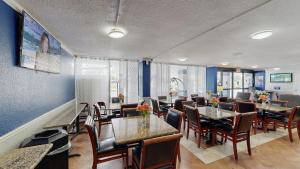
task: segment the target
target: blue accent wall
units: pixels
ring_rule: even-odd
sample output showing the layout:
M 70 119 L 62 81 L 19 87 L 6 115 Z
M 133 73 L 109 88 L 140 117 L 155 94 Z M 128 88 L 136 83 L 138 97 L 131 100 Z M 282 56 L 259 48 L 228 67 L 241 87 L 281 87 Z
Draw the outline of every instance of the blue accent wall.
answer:
M 151 89 L 151 84 L 150 86 L 151 82 L 151 62 L 147 62 L 149 63 L 147 65 L 146 61 L 143 61 L 143 97 L 150 97 Z
M 207 91 L 211 91 L 213 93 L 217 93 L 217 67 L 207 67 L 206 70 L 206 89 Z
M 61 73 L 57 74 L 45 73 L 23 68 L 17 66 L 18 56 L 18 38 L 20 14 L 14 10 L 2 1 L 0 1 L 0 89 L 1 87 L 0 96 L 0 136 L 30 121 L 55 108 L 75 98 L 74 57 L 72 56 L 62 49 L 61 64 Z
M 143 62 L 139 62 L 139 96 L 144 97 L 150 97 L 150 93 L 151 85 L 150 87 L 151 81 L 151 62 L 146 63 L 146 61 L 141 61 Z

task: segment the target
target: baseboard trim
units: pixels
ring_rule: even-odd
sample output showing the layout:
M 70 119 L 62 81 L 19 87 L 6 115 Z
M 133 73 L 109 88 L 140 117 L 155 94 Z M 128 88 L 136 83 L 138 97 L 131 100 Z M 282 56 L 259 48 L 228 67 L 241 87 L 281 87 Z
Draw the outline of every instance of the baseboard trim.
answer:
M 76 100 L 74 99 L 46 113 L 21 126 L 6 134 L 1 137 L 0 138 L 0 147 L 1 147 L 0 151 L 0 155 L 3 154 L 8 151 L 15 148 L 18 148 L 21 142 L 26 138 L 38 132 L 43 130 L 43 126 L 47 123 L 53 119 L 61 112 L 65 110 L 70 108 L 76 104 Z

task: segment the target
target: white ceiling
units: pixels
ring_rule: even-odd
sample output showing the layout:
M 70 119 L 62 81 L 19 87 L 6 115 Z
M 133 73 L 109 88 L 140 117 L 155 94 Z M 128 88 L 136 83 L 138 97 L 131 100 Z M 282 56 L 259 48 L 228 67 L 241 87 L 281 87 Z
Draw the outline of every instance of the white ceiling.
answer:
M 174 62 L 178 63 L 177 58 L 182 57 L 187 57 L 186 64 L 217 65 L 223 62 L 230 62 L 230 66 L 249 67 L 257 64 L 259 68 L 278 67 L 287 67 L 299 63 L 300 45 L 300 17 L 300 0 L 121 0 L 119 25 L 129 33 L 122 39 L 112 39 L 108 37 L 107 33 L 113 25 L 116 10 L 114 0 L 15 0 L 22 6 L 77 55 L 100 57 L 123 58 L 135 59 L 147 57 L 162 62 Z M 250 33 L 271 28 L 274 34 L 269 38 L 261 40 L 253 40 L 249 38 Z

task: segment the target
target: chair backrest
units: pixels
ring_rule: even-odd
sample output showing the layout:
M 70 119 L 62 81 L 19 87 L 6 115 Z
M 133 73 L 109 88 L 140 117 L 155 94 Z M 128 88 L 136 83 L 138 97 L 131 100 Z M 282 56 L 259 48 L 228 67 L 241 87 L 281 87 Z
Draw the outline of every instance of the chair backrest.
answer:
M 112 103 L 120 103 L 120 98 L 118 97 L 112 97 L 111 100 L 112 98 Z
M 237 115 L 235 119 L 236 119 L 233 132 L 237 134 L 239 133 L 243 133 L 248 132 L 250 131 L 253 120 L 253 119 L 256 115 L 258 113 L 254 112 L 250 112 L 246 113 L 242 113 Z
M 288 101 L 288 107 L 291 107 L 300 106 L 300 95 L 284 94 L 280 95 L 279 96 L 279 100 L 286 101 Z
M 168 111 L 166 118 L 166 122 L 175 128 L 180 132 L 181 128 L 181 127 L 183 112 L 177 110 L 172 108 L 171 107 Z
M 167 96 L 158 96 L 158 100 L 166 100 L 167 98 Z
M 136 108 L 125 108 L 123 109 L 124 117 L 141 116 L 139 115 L 141 115 L 139 111 L 138 112 Z
M 120 110 L 121 116 L 124 117 L 124 114 L 123 109 L 126 108 L 136 108 L 138 105 L 138 103 L 133 103 L 131 104 L 122 104 Z
M 141 146 L 140 169 L 147 169 L 160 168 L 167 167 L 172 168 L 176 168 L 176 161 L 179 147 L 179 143 L 182 136 L 181 132 L 178 134 L 171 135 L 160 137 L 154 138 L 146 140 L 143 141 Z
M 236 111 L 240 113 L 253 112 L 257 111 L 256 110 L 256 106 L 255 103 L 249 102 L 236 102 Z
M 250 100 L 251 93 L 247 92 L 237 92 L 236 99 L 237 100 L 245 101 Z
M 236 104 L 232 103 L 219 102 L 218 107 L 221 109 L 231 111 L 235 111 L 235 105 Z
M 271 103 L 270 104 L 274 106 L 285 107 L 289 106 L 288 105 L 288 101 L 274 100 L 273 100 L 269 102 Z
M 98 132 L 95 122 L 91 116 L 87 116 L 87 118 L 85 122 L 85 125 L 84 125 L 88 131 L 88 132 L 92 146 L 93 156 L 96 157 L 97 155 L 97 149 L 101 148 L 99 147 L 100 143 L 99 145 L 100 142 L 98 138 Z
M 158 113 L 159 111 L 159 105 L 157 100 L 153 99 L 151 99 L 153 112 Z
M 227 102 L 228 98 L 226 97 L 219 97 L 219 102 Z
M 197 94 L 191 94 L 191 98 L 197 97 L 199 95 Z
M 178 99 L 183 100 L 187 100 L 187 97 L 185 96 L 178 96 Z
M 195 99 L 197 106 L 205 106 L 206 102 L 205 104 L 205 98 L 203 97 L 195 97 Z
M 182 99 L 176 99 L 174 105 L 174 109 L 181 111 L 185 111 L 183 109 L 183 106 L 182 101 L 186 101 Z
M 106 106 L 105 102 L 97 102 L 97 103 L 101 109 L 101 107 L 107 108 L 106 107 Z
M 186 112 L 187 120 L 194 125 L 198 126 L 199 128 L 200 126 L 200 116 L 197 108 L 196 108 L 189 106 L 185 106 L 186 108 Z
M 98 104 L 94 104 L 93 106 L 94 108 L 94 112 L 99 120 L 101 119 L 101 117 L 100 108 Z
M 300 106 L 295 106 L 295 108 L 294 106 L 289 114 L 288 121 L 288 123 L 292 123 L 293 121 L 297 121 L 296 122 L 300 120 Z

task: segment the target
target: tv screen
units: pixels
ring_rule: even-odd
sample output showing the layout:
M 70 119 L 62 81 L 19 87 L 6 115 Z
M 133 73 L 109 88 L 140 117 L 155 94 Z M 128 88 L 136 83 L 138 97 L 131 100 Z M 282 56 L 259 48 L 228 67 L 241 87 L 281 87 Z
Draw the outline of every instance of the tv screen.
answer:
M 23 12 L 23 24 L 21 41 L 20 64 L 21 67 L 42 71 L 56 73 L 60 73 L 60 65 L 61 45 L 59 41 L 58 41 L 49 33 L 37 22 L 29 15 L 25 12 Z
M 270 74 L 270 82 L 277 83 L 283 83 L 288 82 L 286 83 L 291 82 L 292 82 L 293 78 L 293 74 L 291 73 L 273 73 L 275 74 Z

